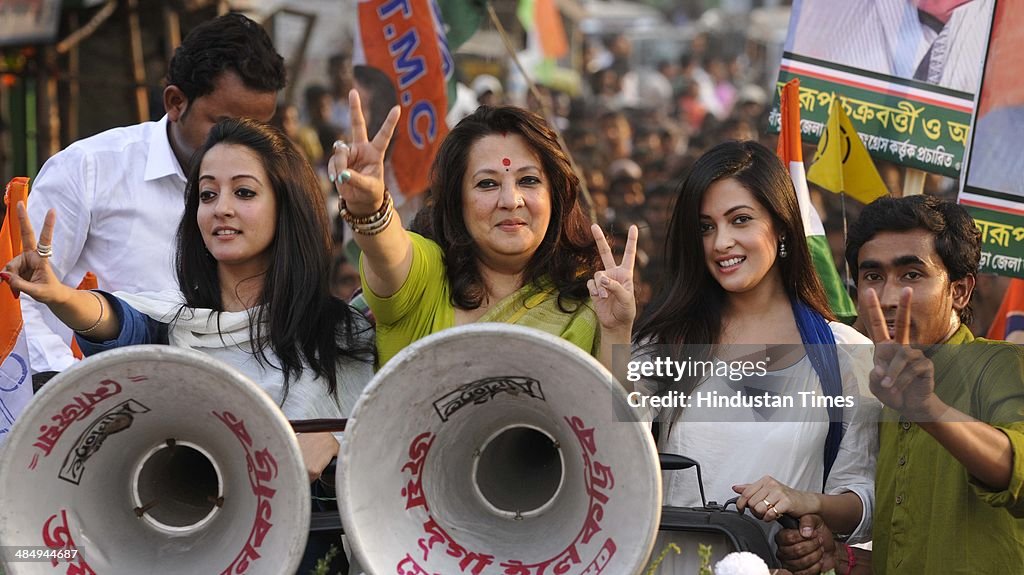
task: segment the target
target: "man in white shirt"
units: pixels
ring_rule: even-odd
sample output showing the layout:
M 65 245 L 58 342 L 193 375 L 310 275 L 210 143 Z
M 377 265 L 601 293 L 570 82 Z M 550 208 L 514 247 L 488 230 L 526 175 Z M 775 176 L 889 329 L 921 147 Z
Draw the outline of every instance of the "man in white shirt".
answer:
M 170 61 L 163 97 L 166 114 L 160 121 L 113 129 L 75 143 L 48 160 L 33 183 L 28 202 L 29 218 L 38 230 L 49 208 L 57 209 L 51 265 L 61 282 L 77 287 L 88 270 L 97 275 L 100 290 L 143 292 L 177 287 L 174 259 L 175 237 L 184 207 L 184 191 L 192 153 L 203 144 L 212 125 L 227 117 L 249 117 L 269 122 L 275 110 L 277 93 L 285 84 L 284 64 L 263 27 L 240 14 L 228 14 L 199 25 L 185 39 Z M 22 303 L 33 372 L 60 371 L 72 365 L 71 332 L 45 308 L 25 296 Z

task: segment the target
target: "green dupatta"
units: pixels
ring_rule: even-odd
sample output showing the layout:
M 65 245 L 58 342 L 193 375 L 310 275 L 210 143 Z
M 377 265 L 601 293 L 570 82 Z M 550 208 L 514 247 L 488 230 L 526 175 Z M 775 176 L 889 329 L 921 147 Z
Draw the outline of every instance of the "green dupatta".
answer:
M 582 302 L 568 302 L 567 307 L 575 310 L 568 313 L 559 308 L 558 301 L 558 289 L 546 279 L 541 281 L 541 285 L 528 284 L 498 302 L 480 318 L 478 322 L 489 322 L 510 323 L 534 328 L 564 338 L 594 356 L 598 353 L 600 341 L 600 330 L 596 315 L 589 299 Z

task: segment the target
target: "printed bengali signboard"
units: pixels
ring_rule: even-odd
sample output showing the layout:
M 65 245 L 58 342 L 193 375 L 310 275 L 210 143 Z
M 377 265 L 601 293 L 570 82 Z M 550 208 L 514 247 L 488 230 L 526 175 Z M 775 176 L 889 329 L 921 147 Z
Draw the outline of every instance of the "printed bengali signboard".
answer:
M 963 0 L 946 12 L 930 13 L 935 3 L 923 3 L 918 0 L 795 0 L 770 123 L 772 130 L 779 130 L 778 102 L 782 85 L 797 76 L 801 81 L 802 133 L 807 141 L 816 142 L 823 134 L 832 100 L 840 96 L 848 116 L 872 156 L 906 166 L 957 178 L 961 171 L 995 0 Z
M 1000 1 L 996 7 L 975 120 L 972 131 L 965 177 L 961 181 L 960 203 L 968 208 L 982 233 L 982 271 L 1007 276 L 1024 278 L 1024 84 L 1019 80 L 1024 68 L 1024 2 Z

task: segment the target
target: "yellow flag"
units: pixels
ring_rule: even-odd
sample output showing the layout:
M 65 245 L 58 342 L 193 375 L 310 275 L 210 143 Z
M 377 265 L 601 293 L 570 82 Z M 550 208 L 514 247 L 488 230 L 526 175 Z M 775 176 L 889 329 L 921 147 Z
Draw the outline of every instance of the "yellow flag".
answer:
M 833 99 L 826 130 L 819 142 L 813 164 L 807 172 L 807 180 L 835 193 L 845 193 L 865 204 L 889 193 L 862 141 L 850 122 L 838 97 Z

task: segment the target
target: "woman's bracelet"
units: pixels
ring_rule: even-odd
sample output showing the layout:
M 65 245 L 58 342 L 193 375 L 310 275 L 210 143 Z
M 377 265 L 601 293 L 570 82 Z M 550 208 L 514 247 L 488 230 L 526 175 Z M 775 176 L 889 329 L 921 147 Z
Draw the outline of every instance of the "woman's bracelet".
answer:
M 350 224 L 350 226 L 354 232 L 364 235 L 376 235 L 384 231 L 389 225 L 393 217 L 393 209 L 386 213 L 383 220 L 370 224 Z
M 96 298 L 100 306 L 100 312 L 99 316 L 93 325 L 83 330 L 74 329 L 72 330 L 79 334 L 88 334 L 97 328 L 103 320 L 105 313 L 105 307 L 103 301 L 104 297 L 91 290 L 87 292 Z
M 359 217 L 353 215 L 349 212 L 343 198 L 340 202 L 339 212 L 344 220 L 351 225 L 362 224 L 371 224 L 382 220 L 393 205 L 393 200 L 387 188 L 385 186 L 383 201 L 381 207 L 371 215 Z
M 364 235 L 376 235 L 384 231 L 388 226 L 393 218 L 394 208 L 394 201 L 387 189 L 385 189 L 384 202 L 380 209 L 372 215 L 364 217 L 355 217 L 350 214 L 343 203 L 339 211 L 341 215 L 350 226 L 354 232 Z

